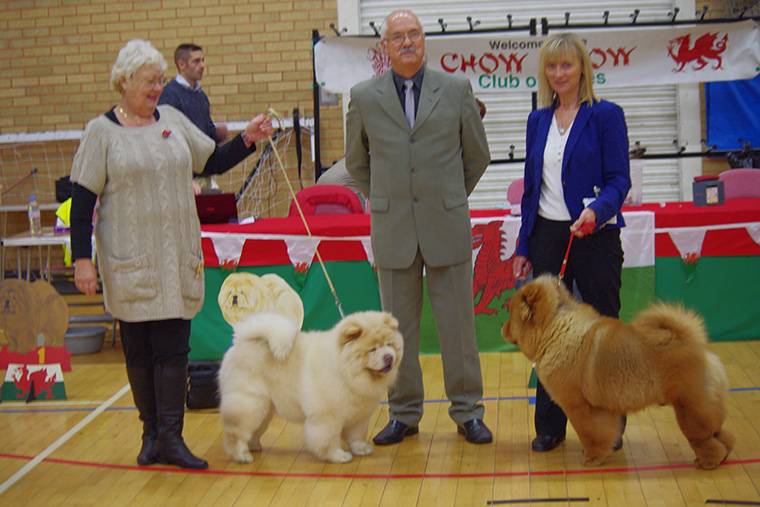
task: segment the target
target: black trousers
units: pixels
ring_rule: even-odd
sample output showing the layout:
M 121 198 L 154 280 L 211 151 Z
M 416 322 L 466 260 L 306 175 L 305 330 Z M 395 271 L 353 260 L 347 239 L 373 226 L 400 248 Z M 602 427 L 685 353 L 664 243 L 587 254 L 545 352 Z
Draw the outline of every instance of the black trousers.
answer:
M 621 305 L 620 294 L 623 259 L 623 252 L 620 237 L 620 229 L 604 229 L 583 238 L 574 237 L 563 279 L 565 286 L 572 292 L 575 283 L 584 302 L 590 304 L 602 315 L 618 318 Z M 544 273 L 559 274 L 570 238 L 570 221 L 553 221 L 538 217 L 534 231 L 530 239 L 530 259 L 533 266 L 534 277 Z M 537 435 L 548 436 L 565 436 L 567 419 L 561 408 L 553 402 L 541 383 L 537 381 L 535 425 Z
M 188 362 L 188 355 L 190 351 L 189 340 L 191 325 L 191 321 L 182 319 L 169 319 L 165 320 L 138 322 L 129 322 L 119 321 L 121 339 L 127 367 L 136 367 L 147 368 L 157 364 L 180 366 L 185 366 Z

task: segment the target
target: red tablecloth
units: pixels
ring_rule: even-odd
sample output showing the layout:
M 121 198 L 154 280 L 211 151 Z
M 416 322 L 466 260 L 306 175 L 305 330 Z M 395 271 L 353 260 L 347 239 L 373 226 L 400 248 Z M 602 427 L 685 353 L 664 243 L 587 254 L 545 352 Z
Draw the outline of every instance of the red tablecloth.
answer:
M 695 227 L 707 229 L 702 247 L 701 256 L 760 256 L 760 245 L 754 241 L 743 224 L 747 224 L 760 222 L 760 199 L 738 199 L 726 200 L 724 205 L 706 206 L 694 206 L 691 202 L 653 203 L 635 207 L 625 207 L 623 211 L 652 211 L 655 215 L 655 256 L 660 257 L 680 257 L 681 255 L 669 235 L 669 230 L 678 228 Z M 732 226 L 736 227 L 719 228 L 719 226 Z
M 281 240 L 289 236 L 307 236 L 307 231 L 300 217 L 265 218 L 250 224 L 210 224 L 201 226 L 205 237 L 202 240 L 205 267 L 216 267 L 220 264 L 212 240 L 206 234 L 222 235 L 226 234 L 249 235 L 242 248 L 239 264 L 245 266 L 283 265 L 291 263 L 286 244 Z M 348 238 L 343 240 L 319 241 L 319 251 L 324 261 L 339 261 L 366 260 L 366 253 L 362 245 L 356 238 L 370 238 L 370 214 L 346 214 L 344 215 L 313 215 L 306 218 L 312 236 L 322 238 Z M 473 218 L 510 215 L 508 210 L 472 210 L 471 214 Z M 268 235 L 257 239 L 256 235 Z

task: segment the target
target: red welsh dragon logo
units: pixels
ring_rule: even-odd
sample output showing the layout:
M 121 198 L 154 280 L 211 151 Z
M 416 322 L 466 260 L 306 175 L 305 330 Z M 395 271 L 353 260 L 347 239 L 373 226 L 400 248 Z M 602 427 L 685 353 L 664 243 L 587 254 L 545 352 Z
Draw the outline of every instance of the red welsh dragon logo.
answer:
M 374 73 L 374 77 L 384 74 L 391 68 L 390 59 L 384 52 L 380 43 L 376 43 L 375 47 L 367 49 L 367 56 L 372 65 Z
M 707 33 L 697 39 L 694 43 L 694 47 L 690 48 L 691 44 L 690 34 L 670 40 L 668 46 L 668 52 L 672 59 L 681 66 L 673 72 L 679 72 L 683 71 L 686 65 L 692 62 L 697 64 L 693 70 L 700 70 L 709 64 L 708 60 L 717 60 L 713 70 L 715 70 L 722 67 L 722 61 L 721 54 L 725 51 L 728 39 L 727 33 L 722 39 L 718 40 L 718 33 Z
M 485 224 L 479 224 L 472 227 L 473 241 L 473 249 L 481 248 L 475 260 L 473 271 L 473 298 L 482 291 L 480 299 L 474 308 L 476 315 L 481 314 L 493 315 L 499 312 L 495 309 L 487 309 L 488 305 L 495 299 L 499 299 L 503 291 L 513 288 L 515 281 L 512 266 L 514 256 L 505 260 L 501 260 L 502 244 L 505 235 L 501 229 L 502 221 L 498 220 Z M 508 303 L 504 303 L 501 308 L 506 308 Z
M 26 398 L 33 386 L 35 397 L 39 397 L 43 392 L 47 392 L 45 398 L 49 399 L 53 397 L 51 388 L 55 383 L 56 372 L 54 371 L 49 375 L 45 368 L 30 372 L 26 365 L 22 365 L 24 367 L 16 369 L 13 375 L 14 384 L 19 391 L 16 396 L 19 398 Z

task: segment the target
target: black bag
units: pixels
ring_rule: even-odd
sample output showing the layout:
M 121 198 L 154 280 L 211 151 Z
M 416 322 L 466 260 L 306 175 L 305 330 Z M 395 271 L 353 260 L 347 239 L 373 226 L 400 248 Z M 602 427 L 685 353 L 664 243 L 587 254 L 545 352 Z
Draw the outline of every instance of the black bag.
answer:
M 219 362 L 189 362 L 188 367 L 188 378 L 186 404 L 189 409 L 196 409 L 217 408 L 219 405 L 219 394 L 217 377 L 220 366 Z
M 56 202 L 62 203 L 71 197 L 72 197 L 72 191 L 73 185 L 70 180 L 70 175 L 65 176 L 60 178 L 55 181 Z
M 749 142 L 744 142 L 742 150 L 730 152 L 727 156 L 728 163 L 731 169 L 740 168 L 760 168 L 760 150 L 753 150 Z

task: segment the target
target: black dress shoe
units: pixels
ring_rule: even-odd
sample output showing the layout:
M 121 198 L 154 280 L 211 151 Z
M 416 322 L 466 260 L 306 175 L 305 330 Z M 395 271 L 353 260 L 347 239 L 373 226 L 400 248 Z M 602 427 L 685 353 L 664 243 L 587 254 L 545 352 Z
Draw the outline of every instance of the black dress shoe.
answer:
M 538 435 L 532 442 L 532 450 L 538 452 L 544 452 L 549 451 L 555 448 L 562 442 L 566 439 L 564 435 L 558 436 L 542 435 Z
M 377 445 L 389 445 L 399 443 L 407 436 L 414 435 L 419 432 L 418 427 L 411 427 L 397 420 L 390 420 L 383 430 L 376 435 L 373 439 L 373 442 Z
M 488 443 L 492 442 L 493 438 L 491 431 L 486 426 L 481 419 L 473 419 L 466 422 L 462 425 L 458 425 L 457 428 L 458 433 L 465 436 L 466 441 L 477 444 Z

